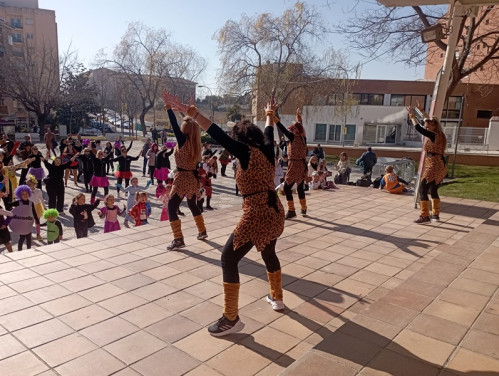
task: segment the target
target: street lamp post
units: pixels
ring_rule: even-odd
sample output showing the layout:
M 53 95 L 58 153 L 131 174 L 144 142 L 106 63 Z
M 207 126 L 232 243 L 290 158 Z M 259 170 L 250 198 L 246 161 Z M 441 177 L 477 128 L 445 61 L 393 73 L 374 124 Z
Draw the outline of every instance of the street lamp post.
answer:
M 211 121 L 214 122 L 214 111 L 213 98 L 213 94 L 212 89 L 207 86 L 201 85 L 197 86 L 200 88 L 205 88 L 209 90 L 210 94 L 210 105 L 212 112 L 212 116 Z

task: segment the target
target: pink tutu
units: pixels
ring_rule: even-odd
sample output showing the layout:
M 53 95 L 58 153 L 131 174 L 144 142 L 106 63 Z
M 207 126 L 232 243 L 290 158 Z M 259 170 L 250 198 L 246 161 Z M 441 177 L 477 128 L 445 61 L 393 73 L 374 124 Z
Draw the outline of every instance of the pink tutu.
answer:
M 158 180 L 165 181 L 168 179 L 169 170 L 167 167 L 163 167 L 159 169 L 155 169 L 154 173 L 154 177 Z
M 165 221 L 169 220 L 168 210 L 165 206 L 165 208 L 163 208 L 161 213 L 160 220 L 161 221 Z
M 109 182 L 107 177 L 106 176 L 102 177 L 98 177 L 94 175 L 91 179 L 89 185 L 95 187 L 105 187 L 109 186 Z

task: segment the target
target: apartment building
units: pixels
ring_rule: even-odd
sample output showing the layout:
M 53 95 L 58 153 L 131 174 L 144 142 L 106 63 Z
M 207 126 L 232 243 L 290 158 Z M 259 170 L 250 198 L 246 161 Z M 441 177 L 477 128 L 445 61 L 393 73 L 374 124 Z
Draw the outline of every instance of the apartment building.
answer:
M 2 0 L 0 4 L 0 59 L 8 58 L 15 62 L 18 58 L 17 69 L 26 69 L 24 62 L 27 55 L 31 57 L 49 53 L 53 56 L 54 71 L 58 76 L 58 46 L 57 27 L 54 10 L 39 9 L 38 0 Z M 0 97 L 0 130 L 8 134 L 13 134 L 16 130 L 26 130 L 33 127 L 36 121 L 35 117 L 27 112 L 21 104 L 7 97 Z
M 474 30 L 473 41 L 473 48 L 465 53 L 469 54 L 466 60 L 465 69 L 474 66 L 486 56 L 491 53 L 491 48 L 496 48 L 495 44 L 498 38 L 497 33 L 499 29 L 499 9 L 497 6 L 490 9 L 486 16 L 484 13 L 485 6 L 481 8 L 476 17 L 477 25 Z M 490 60 L 482 66 L 476 71 L 464 78 L 463 82 L 469 83 L 490 84 L 499 84 L 499 63 L 496 58 Z M 439 71 L 443 65 L 445 53 L 433 43 L 428 43 L 425 71 L 425 80 L 435 80 Z M 462 50 L 463 41 L 462 39 L 458 42 L 456 54 L 459 54 Z M 469 32 L 469 23 L 465 29 L 464 35 L 468 29 Z M 447 40 L 442 40 L 447 44 Z

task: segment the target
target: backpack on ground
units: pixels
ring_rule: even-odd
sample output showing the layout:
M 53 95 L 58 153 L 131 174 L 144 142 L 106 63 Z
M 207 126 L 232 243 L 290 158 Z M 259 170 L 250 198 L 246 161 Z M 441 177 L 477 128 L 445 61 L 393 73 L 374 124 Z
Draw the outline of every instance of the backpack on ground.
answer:
M 356 181 L 356 186 L 367 187 L 369 187 L 371 184 L 372 183 L 370 174 L 365 174 L 367 175 L 364 175 L 359 179 Z

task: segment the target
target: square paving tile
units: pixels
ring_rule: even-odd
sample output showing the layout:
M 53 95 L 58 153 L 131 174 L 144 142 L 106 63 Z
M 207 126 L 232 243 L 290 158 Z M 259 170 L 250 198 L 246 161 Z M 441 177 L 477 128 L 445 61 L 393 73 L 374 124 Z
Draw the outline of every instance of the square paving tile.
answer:
M 71 327 L 76 330 L 80 330 L 84 328 L 95 324 L 99 322 L 104 321 L 113 316 L 112 313 L 97 305 L 94 304 L 66 314 L 60 317 L 61 320 Z
M 140 328 L 144 328 L 148 326 L 158 322 L 172 314 L 165 309 L 158 305 L 153 303 L 149 303 L 133 309 L 124 313 L 119 316 Z
M 230 347 L 233 343 L 229 340 L 221 340 L 218 338 L 213 337 L 208 333 L 206 328 L 202 328 L 188 336 L 181 339 L 174 344 L 174 346 L 200 361 L 204 362 Z
M 139 331 L 105 346 L 104 349 L 128 365 L 147 357 L 165 347 L 166 343 L 151 335 L 143 331 Z
M 0 375 L 17 376 L 32 376 L 37 375 L 44 371 L 48 369 L 47 365 L 45 364 L 29 351 L 26 351 L 21 353 L 5 359 L 0 361 Z
M 53 318 L 53 316 L 38 306 L 34 306 L 28 308 L 5 315 L 0 317 L 0 324 L 9 331 L 13 331 L 33 325 Z
M 105 376 L 110 375 L 124 368 L 125 365 L 107 352 L 101 349 L 96 350 L 66 363 L 56 368 L 56 371 L 63 376 L 86 376 L 90 375 L 95 376 Z
M 201 329 L 203 326 L 188 319 L 180 315 L 173 315 L 175 316 L 168 317 L 144 329 L 151 334 L 157 337 L 170 344 L 175 342 Z
M 125 320 L 119 317 L 113 317 L 111 318 L 81 330 L 80 333 L 101 347 L 127 336 L 139 330 L 139 328 Z
M 28 347 L 31 348 L 50 342 L 56 339 L 67 335 L 73 333 L 72 329 L 58 319 L 54 319 L 39 323 L 26 328 L 15 331 L 13 334 L 15 336 Z
M 68 336 L 52 341 L 33 350 L 39 357 L 52 367 L 54 367 L 97 349 L 96 345 L 83 336 L 75 333 Z
M 10 334 L 7 334 L 0 336 L 0 360 L 10 357 L 13 355 L 26 351 L 26 347 L 22 345 L 19 341 Z
M 428 362 L 442 367 L 446 362 L 448 358 L 454 350 L 455 346 L 408 330 L 403 330 L 387 347 L 387 349 L 400 353 L 402 355 L 408 355 L 415 358 L 416 360 L 423 359 Z
M 136 363 L 132 367 L 143 375 L 154 376 L 162 376 L 166 374 L 175 375 L 183 375 L 195 368 L 200 364 L 200 362 L 188 354 L 173 347 L 168 347 Z M 176 359 L 173 363 L 171 359 Z

